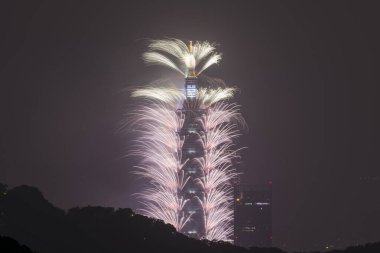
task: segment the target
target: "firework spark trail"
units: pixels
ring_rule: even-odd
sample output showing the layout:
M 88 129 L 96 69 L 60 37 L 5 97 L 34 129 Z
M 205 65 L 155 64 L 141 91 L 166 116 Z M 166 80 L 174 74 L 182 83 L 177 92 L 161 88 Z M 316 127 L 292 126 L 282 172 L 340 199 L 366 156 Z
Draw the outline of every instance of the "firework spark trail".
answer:
M 239 114 L 235 105 L 220 103 L 209 109 L 207 113 L 200 119 L 199 119 L 205 132 L 200 139 L 204 149 L 205 153 L 204 157 L 196 158 L 203 172 L 203 176 L 196 181 L 203 188 L 203 197 L 199 198 L 204 214 L 205 233 L 204 237 L 209 240 L 229 240 L 233 232 L 231 224 L 232 222 L 232 192 L 230 184 L 231 179 L 235 178 L 237 174 L 231 165 L 233 159 L 237 156 L 236 152 L 232 151 L 233 145 L 233 139 L 239 136 L 234 119 L 239 119 Z
M 140 134 L 136 142 L 134 154 L 142 158 L 141 165 L 136 167 L 136 173 L 148 179 L 151 184 L 145 191 L 138 195 L 143 201 L 144 207 L 141 211 L 147 215 L 164 221 L 171 224 L 179 231 L 180 231 L 190 218 L 185 216 L 183 209 L 187 201 L 181 196 L 180 192 L 188 180 L 185 175 L 183 169 L 185 162 L 181 163 L 183 139 L 178 135 L 177 130 L 182 128 L 184 120 L 183 115 L 172 109 L 183 101 L 183 97 L 180 92 L 172 89 L 155 88 L 150 87 L 142 89 L 139 89 L 133 92 L 132 96 L 137 97 L 142 97 L 150 102 L 134 112 L 134 123 Z
M 171 89 L 144 88 L 136 90 L 132 96 L 141 97 L 150 102 L 142 106 L 139 110 L 135 110 L 135 124 L 139 124 L 139 130 L 141 134 L 136 143 L 134 153 L 142 158 L 142 165 L 137 167 L 136 173 L 149 179 L 152 185 L 139 195 L 144 201 L 143 213 L 154 218 L 161 219 L 168 223 L 173 224 L 179 232 L 191 218 L 184 216 L 183 208 L 189 200 L 180 195 L 188 180 L 184 173 L 183 168 L 187 161 L 182 161 L 182 147 L 185 140 L 178 135 L 178 130 L 182 128 L 184 121 L 183 115 L 176 108 L 184 101 L 180 91 Z M 206 113 L 198 120 L 205 131 L 199 135 L 199 140 L 205 151 L 205 155 L 199 158 L 195 158 L 203 172 L 203 176 L 195 180 L 201 186 L 204 192 L 199 200 L 204 212 L 205 238 L 211 240 L 229 240 L 232 232 L 231 224 L 232 218 L 231 200 L 232 196 L 229 181 L 238 175 L 231 166 L 231 160 L 236 157 L 236 153 L 231 151 L 233 144 L 233 139 L 239 136 L 235 122 L 240 121 L 240 116 L 237 105 L 218 102 L 231 96 L 232 88 L 226 89 L 204 90 L 198 94 L 197 101 L 201 101 L 201 105 L 208 108 Z
M 185 77 L 192 75 L 196 76 L 200 74 L 205 70 L 211 66 L 218 63 L 221 59 L 221 55 L 215 52 L 215 46 L 206 41 L 206 42 L 197 42 L 189 47 L 182 41 L 177 39 L 167 39 L 165 40 L 153 40 L 149 46 L 150 51 L 143 54 L 143 58 L 147 63 L 167 66 L 168 67 L 174 69 Z
M 141 163 L 136 168 L 136 173 L 149 180 L 150 183 L 143 192 L 138 195 L 142 201 L 143 206 L 142 213 L 164 221 L 173 225 L 178 231 L 182 231 L 191 218 L 190 212 L 186 212 L 186 206 L 192 200 L 185 193 L 185 187 L 192 180 L 202 192 L 194 197 L 203 211 L 203 238 L 211 240 L 220 240 L 229 241 L 233 232 L 232 222 L 233 220 L 231 180 L 236 177 L 237 173 L 232 165 L 232 160 L 238 157 L 236 148 L 234 148 L 234 140 L 239 136 L 238 125 L 244 123 L 239 111 L 239 106 L 226 101 L 234 96 L 235 88 L 198 88 L 195 97 L 187 99 L 183 90 L 161 87 L 146 87 L 134 91 L 131 96 L 143 99 L 144 104 L 132 113 L 133 123 L 138 134 L 135 144 L 133 153 L 141 158 Z M 219 62 L 221 55 L 215 52 L 215 46 L 207 42 L 196 42 L 188 47 L 184 42 L 176 39 L 154 40 L 149 47 L 149 51 L 143 55 L 145 61 L 152 64 L 164 65 L 177 71 L 186 77 L 195 78 L 210 66 Z M 192 179 L 186 172 L 186 166 L 190 158 L 182 157 L 183 146 L 186 138 L 181 132 L 184 126 L 186 110 L 199 110 L 204 111 L 195 120 L 202 130 L 195 133 L 203 150 L 203 156 L 190 159 L 197 164 L 202 174 Z

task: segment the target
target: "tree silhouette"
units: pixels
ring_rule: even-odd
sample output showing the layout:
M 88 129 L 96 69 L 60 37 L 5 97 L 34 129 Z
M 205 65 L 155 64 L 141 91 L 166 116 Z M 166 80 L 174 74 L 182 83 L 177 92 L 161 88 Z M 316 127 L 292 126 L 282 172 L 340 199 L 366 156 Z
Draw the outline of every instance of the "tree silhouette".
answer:
M 285 253 L 281 250 L 276 248 L 253 248 L 247 249 L 224 242 L 213 242 L 205 240 L 197 240 L 176 232 L 174 227 L 159 220 L 149 218 L 135 213 L 130 208 L 91 207 L 93 206 L 71 208 L 67 212 L 54 206 L 46 200 L 37 188 L 28 186 L 21 186 L 8 190 L 5 184 L 0 184 L 0 189 L 2 193 L 0 200 L 0 235 L 5 235 L 14 238 L 22 244 L 27 245 L 34 251 L 38 253 L 81 253 L 85 252 L 98 253 L 139 252 L 163 252 L 168 253 L 173 252 L 227 253 L 231 252 L 238 253 L 248 252 L 257 253 Z M 351 247 L 343 251 L 331 251 L 335 252 L 354 253 L 363 252 L 367 253 L 374 252 L 380 252 L 380 243 L 356 247 Z M 32 252 L 25 247 L 19 246 L 16 242 L 9 238 L 0 240 L 0 248 L 14 245 L 19 248 L 15 251 L 6 251 L 0 250 L 0 252 Z

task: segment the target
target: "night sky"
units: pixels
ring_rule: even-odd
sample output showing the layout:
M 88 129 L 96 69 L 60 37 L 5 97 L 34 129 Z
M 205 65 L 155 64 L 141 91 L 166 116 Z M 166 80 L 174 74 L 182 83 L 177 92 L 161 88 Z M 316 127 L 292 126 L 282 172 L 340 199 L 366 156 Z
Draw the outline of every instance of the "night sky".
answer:
M 12 186 L 26 184 L 38 187 L 49 201 L 62 208 L 91 205 L 137 208 L 138 204 L 132 194 L 139 191 L 139 181 L 131 172 L 135 159 L 124 156 L 131 143 L 131 137 L 118 130 L 126 112 L 133 102 L 129 97 L 128 88 L 149 83 L 159 77 L 178 77 L 174 72 L 158 67 L 146 67 L 141 58 L 149 39 L 172 37 L 188 40 L 206 40 L 218 43 L 218 50 L 224 54 L 222 62 L 206 71 L 206 75 L 222 78 L 228 85 L 237 86 L 241 91 L 234 100 L 242 105 L 242 111 L 250 130 L 244 133 L 239 145 L 248 147 L 242 154 L 242 169 L 247 183 L 260 183 L 273 182 L 273 244 L 286 250 L 315 250 L 330 245 L 341 247 L 380 240 L 380 172 L 379 73 L 380 17 L 375 2 L 350 1 L 256 1 L 149 1 L 119 1 L 114 3 L 91 1 L 56 2 L 52 1 L 9 1 L 10 6 L 0 6 L 0 181 Z

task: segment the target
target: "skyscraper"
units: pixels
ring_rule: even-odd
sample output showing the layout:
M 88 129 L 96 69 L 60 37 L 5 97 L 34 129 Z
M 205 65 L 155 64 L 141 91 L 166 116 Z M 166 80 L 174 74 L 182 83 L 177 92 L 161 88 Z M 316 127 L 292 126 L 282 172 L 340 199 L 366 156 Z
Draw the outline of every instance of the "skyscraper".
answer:
M 195 105 L 198 88 L 198 82 L 196 76 L 190 76 L 185 79 L 185 89 L 186 99 L 184 102 L 183 106 L 180 110 L 185 116 L 185 121 L 180 133 L 181 137 L 185 140 L 182 151 L 182 157 L 183 161 L 189 160 L 184 168 L 185 176 L 189 178 L 183 190 L 183 195 L 189 200 L 185 208 L 186 216 L 191 217 L 189 221 L 185 226 L 183 232 L 184 233 L 192 237 L 201 238 L 204 233 L 203 224 L 203 211 L 198 199 L 202 197 L 202 189 L 199 184 L 196 183 L 196 179 L 202 177 L 202 172 L 196 160 L 196 158 L 202 157 L 204 153 L 203 147 L 199 141 L 199 136 L 205 131 L 199 123 L 199 118 L 206 112 Z
M 250 247 L 254 246 L 261 247 L 271 247 L 272 243 L 272 183 L 270 182 L 265 185 L 241 185 L 237 184 L 234 189 L 235 193 L 234 208 L 234 243 L 239 246 Z
M 138 195 L 141 199 L 143 204 L 142 213 L 171 224 L 179 231 L 192 237 L 213 240 L 231 241 L 233 230 L 233 192 L 230 181 L 238 175 L 233 166 L 233 159 L 238 158 L 235 140 L 239 135 L 239 126 L 244 123 L 239 111 L 239 106 L 228 101 L 234 94 L 235 88 L 218 86 L 206 82 L 200 88 L 198 84 L 198 76 L 209 67 L 219 62 L 221 55 L 215 51 L 214 45 L 207 42 L 198 42 L 189 45 L 177 39 L 153 40 L 147 52 L 143 56 L 145 61 L 151 64 L 163 65 L 175 70 L 184 76 L 184 90 L 170 87 L 149 87 L 137 89 L 132 93 L 133 97 L 142 97 L 144 102 L 133 114 L 133 120 L 138 132 L 134 153 L 141 158 L 136 173 L 149 180 L 144 190 Z

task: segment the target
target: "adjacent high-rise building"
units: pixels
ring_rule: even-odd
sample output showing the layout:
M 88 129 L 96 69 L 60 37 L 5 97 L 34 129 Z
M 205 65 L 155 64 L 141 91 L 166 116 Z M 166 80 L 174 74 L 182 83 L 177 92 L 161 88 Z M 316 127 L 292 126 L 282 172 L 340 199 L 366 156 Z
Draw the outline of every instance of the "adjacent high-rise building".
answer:
M 235 198 L 234 203 L 234 243 L 237 245 L 247 247 L 272 247 L 272 184 L 270 181 L 268 184 L 262 185 L 243 185 L 238 184 L 235 186 L 234 193 Z

